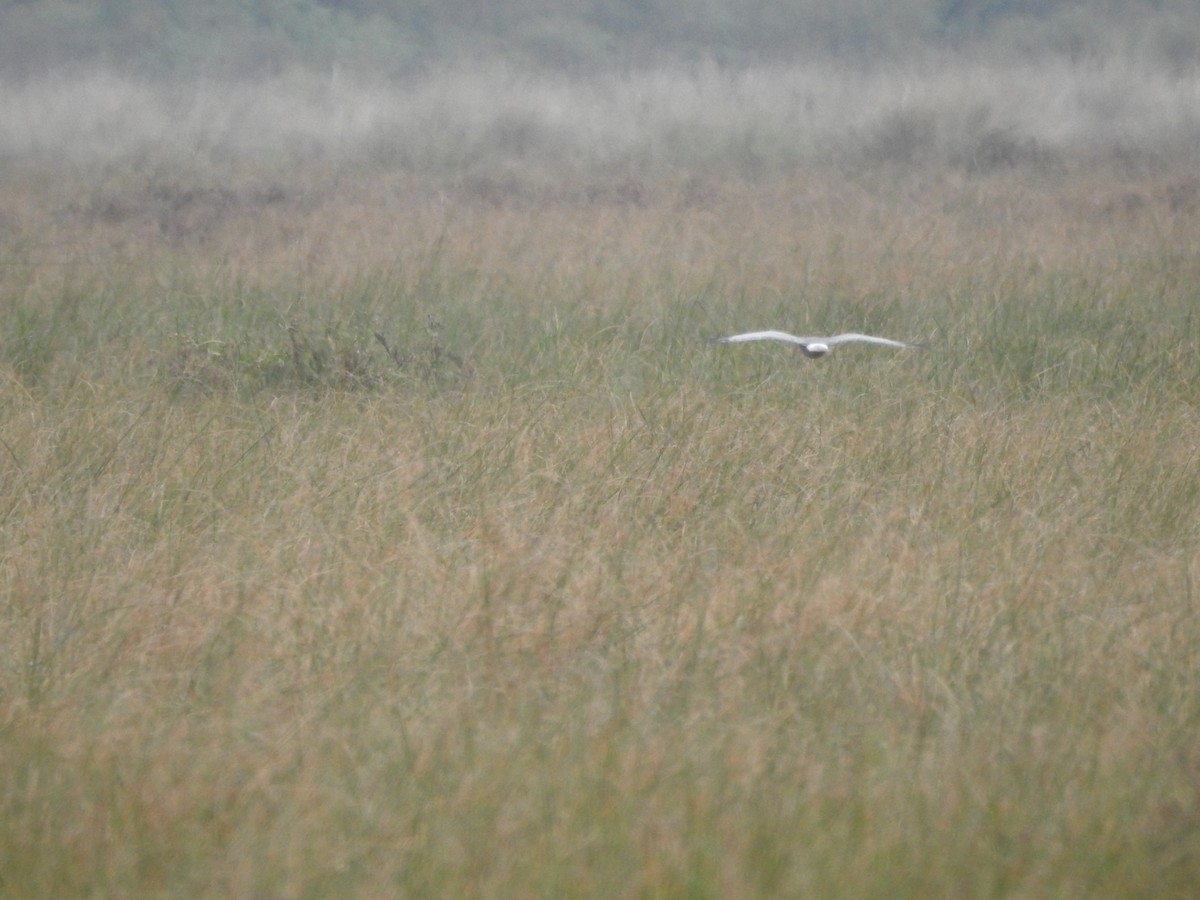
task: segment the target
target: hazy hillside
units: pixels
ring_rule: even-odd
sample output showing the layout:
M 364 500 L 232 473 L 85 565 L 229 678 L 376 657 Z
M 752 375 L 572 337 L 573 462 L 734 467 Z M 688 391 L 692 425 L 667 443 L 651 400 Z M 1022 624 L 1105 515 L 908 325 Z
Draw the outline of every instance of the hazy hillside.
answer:
M 935 46 L 979 51 L 981 44 L 1007 54 L 1061 53 L 1076 58 L 1115 51 L 1160 61 L 1175 69 L 1195 66 L 1200 55 L 1200 7 L 1189 0 L 1089 0 L 906 0 L 883 4 L 868 0 L 834 3 L 809 0 L 591 0 L 566 6 L 546 0 L 465 0 L 398 2 L 394 0 L 299 0 L 275 4 L 230 0 L 191 4 L 159 0 L 5 0 L 0 3 L 0 74 L 12 78 L 67 66 L 103 66 L 131 74 L 162 76 L 263 75 L 297 67 L 322 69 L 333 67 L 397 75 L 468 58 L 580 70 L 706 58 L 731 65 L 834 56 L 862 61 L 917 54 Z

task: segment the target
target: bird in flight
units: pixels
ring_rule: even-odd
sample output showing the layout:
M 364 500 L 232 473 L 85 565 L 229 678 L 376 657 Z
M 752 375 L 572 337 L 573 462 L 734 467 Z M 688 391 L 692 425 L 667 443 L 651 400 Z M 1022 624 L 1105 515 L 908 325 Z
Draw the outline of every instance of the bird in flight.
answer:
M 775 341 L 794 345 L 809 358 L 817 358 L 830 354 L 837 345 L 856 342 L 910 349 L 924 349 L 923 345 L 899 341 L 881 337 L 856 333 L 845 333 L 827 337 L 802 337 L 781 331 L 767 330 L 708 339 L 711 344 L 729 344 L 762 341 Z

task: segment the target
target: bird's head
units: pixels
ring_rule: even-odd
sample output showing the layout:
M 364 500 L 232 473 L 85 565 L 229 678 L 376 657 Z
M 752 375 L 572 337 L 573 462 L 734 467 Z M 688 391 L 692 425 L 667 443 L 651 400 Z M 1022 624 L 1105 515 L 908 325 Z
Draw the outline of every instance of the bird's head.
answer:
M 812 343 L 798 345 L 798 349 L 805 355 L 810 358 L 816 358 L 824 356 L 830 353 L 830 346 L 824 343 L 818 342 L 810 342 Z

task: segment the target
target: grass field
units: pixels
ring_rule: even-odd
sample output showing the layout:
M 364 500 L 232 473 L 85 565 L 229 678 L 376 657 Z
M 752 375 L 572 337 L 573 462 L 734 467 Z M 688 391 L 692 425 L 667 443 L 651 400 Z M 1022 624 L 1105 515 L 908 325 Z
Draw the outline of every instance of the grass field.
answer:
M 747 169 L 743 161 L 576 168 L 471 164 L 464 176 L 319 149 L 311 159 L 131 156 L 95 164 L 11 150 L 0 172 L 0 896 L 1188 897 L 1200 875 L 1200 287 L 1200 185 L 1191 157 L 1021 153 L 981 168 L 946 154 L 910 160 L 896 119 L 891 153 Z M 852 346 L 816 362 L 778 346 L 708 347 L 705 337 L 754 328 L 869 331 L 931 344 L 923 353 Z

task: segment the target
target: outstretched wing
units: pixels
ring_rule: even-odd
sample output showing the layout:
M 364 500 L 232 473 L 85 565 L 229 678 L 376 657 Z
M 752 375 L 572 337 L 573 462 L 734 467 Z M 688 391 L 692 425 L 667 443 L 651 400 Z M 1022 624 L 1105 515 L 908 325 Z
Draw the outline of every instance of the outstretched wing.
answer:
M 895 340 L 887 338 L 857 333 L 845 333 L 823 339 L 823 342 L 831 346 L 844 343 L 859 342 L 909 349 L 924 349 L 923 345 Z
M 738 343 L 760 341 L 774 341 L 803 346 L 817 339 L 797 336 L 781 331 L 767 330 L 740 334 L 724 337 L 709 338 L 709 343 L 720 344 Z

